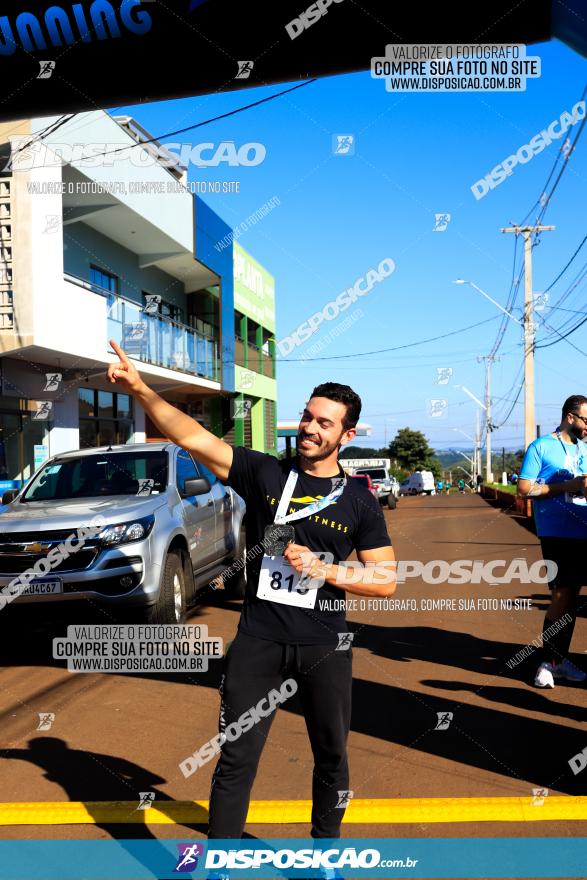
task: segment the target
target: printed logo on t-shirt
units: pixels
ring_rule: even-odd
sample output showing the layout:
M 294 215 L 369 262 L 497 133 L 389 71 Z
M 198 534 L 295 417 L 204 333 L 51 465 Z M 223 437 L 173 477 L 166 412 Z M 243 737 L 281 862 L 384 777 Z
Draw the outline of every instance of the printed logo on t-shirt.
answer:
M 335 506 L 337 502 L 335 500 L 325 511 L 320 513 L 309 516 L 302 521 L 305 523 L 316 523 L 344 534 L 349 531 L 349 525 L 324 515 L 330 507 Z M 309 504 L 320 499 L 325 496 L 304 496 L 299 498 L 292 498 L 291 501 L 301 504 Z M 276 507 L 279 499 L 266 495 L 270 507 Z M 288 511 L 288 515 L 300 508 L 290 505 Z

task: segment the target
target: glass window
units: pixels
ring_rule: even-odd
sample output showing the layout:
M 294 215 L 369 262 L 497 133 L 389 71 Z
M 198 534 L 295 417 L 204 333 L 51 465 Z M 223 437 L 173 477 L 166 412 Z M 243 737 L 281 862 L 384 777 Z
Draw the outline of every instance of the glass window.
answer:
M 132 425 L 130 422 L 120 421 L 122 422 L 117 422 L 118 435 L 117 444 L 125 444 L 129 443 L 132 435 L 133 434 Z
M 112 392 L 98 391 L 98 415 L 101 417 L 114 417 L 114 397 Z
M 97 432 L 98 424 L 97 420 L 92 420 L 80 419 L 79 428 L 79 443 L 80 449 L 92 448 L 98 445 L 97 440 Z
M 90 267 L 90 278 L 91 284 L 97 287 L 114 293 L 118 293 L 118 280 L 117 276 L 92 264 Z
M 131 409 L 131 399 L 129 395 L 123 394 L 116 394 L 116 402 L 117 416 L 120 418 L 130 418 L 132 414 Z
M 103 420 L 98 421 L 98 446 L 108 446 L 117 444 L 116 429 L 116 425 L 115 421 Z
M 165 491 L 167 483 L 167 453 L 163 451 L 129 452 L 116 453 L 101 453 L 59 460 L 43 468 L 27 489 L 23 497 L 23 501 L 43 500 L 56 500 L 79 497 L 97 497 L 107 495 L 128 495 L 136 494 L 140 487 L 139 480 L 146 478 L 153 481 L 149 491 L 158 493 Z
M 79 389 L 79 413 L 80 417 L 93 417 L 95 414 L 95 404 L 94 397 L 95 393 L 93 389 L 87 389 Z
M 198 462 L 198 468 L 202 477 L 206 477 L 212 487 L 217 481 L 217 477 L 207 468 L 200 462 Z
M 161 300 L 155 312 L 150 313 L 154 314 L 158 313 L 179 323 L 184 323 L 184 312 L 183 308 L 176 304 L 165 300 Z M 151 295 L 146 291 L 142 291 L 143 303 L 147 303 L 147 296 Z
M 195 479 L 199 476 L 194 463 L 190 455 L 185 452 L 180 452 L 177 457 L 176 470 L 176 485 L 180 494 L 183 492 L 183 487 L 186 480 Z

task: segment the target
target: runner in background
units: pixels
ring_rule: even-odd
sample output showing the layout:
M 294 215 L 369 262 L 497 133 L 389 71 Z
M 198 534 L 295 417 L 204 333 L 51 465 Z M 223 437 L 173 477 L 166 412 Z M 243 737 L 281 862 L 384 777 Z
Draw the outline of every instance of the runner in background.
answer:
M 536 530 L 541 542 L 543 558 L 556 562 L 559 571 L 549 585 L 552 595 L 550 604 L 545 616 L 542 638 L 542 660 L 536 672 L 535 683 L 537 687 L 554 687 L 556 679 L 581 682 L 587 678 L 586 674 L 573 665 L 567 657 L 572 639 L 579 594 L 582 586 L 587 580 L 585 569 L 587 557 L 587 446 L 584 441 L 587 436 L 587 397 L 575 395 L 568 398 L 563 405 L 561 423 L 553 433 L 537 438 L 527 449 L 517 483 L 519 496 L 532 498 Z

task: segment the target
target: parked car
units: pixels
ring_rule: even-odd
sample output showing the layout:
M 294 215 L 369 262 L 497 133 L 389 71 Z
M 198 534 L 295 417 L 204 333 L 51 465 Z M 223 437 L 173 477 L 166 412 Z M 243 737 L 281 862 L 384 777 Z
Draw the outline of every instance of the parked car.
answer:
M 403 481 L 400 485 L 400 495 L 410 495 L 425 494 L 430 495 L 435 494 L 434 478 L 431 471 L 416 471 Z
M 360 481 L 371 494 L 378 500 L 378 495 L 376 490 L 373 485 L 371 479 L 368 475 L 364 474 L 353 474 L 350 478 Z
M 343 465 L 350 469 L 354 475 L 366 474 L 370 477 L 379 499 L 382 503 L 386 504 L 391 509 L 395 509 L 397 499 L 399 496 L 399 483 L 395 477 L 391 476 L 390 471 L 391 459 L 342 459 Z
M 82 548 L 65 558 L 43 577 L 35 578 L 12 603 L 51 606 L 80 599 L 129 612 L 130 622 L 172 623 L 181 621 L 200 588 L 211 583 L 236 560 L 245 558 L 244 501 L 184 450 L 168 442 L 85 449 L 59 454 L 46 461 L 23 489 L 4 492 L 0 509 L 0 587 L 4 587 L 79 529 L 100 513 L 107 522 L 96 537 L 87 538 Z M 246 574 L 240 565 L 225 579 L 225 589 L 230 596 L 244 596 Z

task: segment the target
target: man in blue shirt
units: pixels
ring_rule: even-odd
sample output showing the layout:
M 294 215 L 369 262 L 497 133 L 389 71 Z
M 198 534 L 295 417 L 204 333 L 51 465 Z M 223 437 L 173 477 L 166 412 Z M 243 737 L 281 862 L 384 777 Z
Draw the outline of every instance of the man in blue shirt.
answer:
M 543 661 L 538 668 L 534 684 L 539 687 L 554 687 L 556 678 L 582 683 L 587 676 L 570 662 L 567 656 L 570 647 L 576 616 L 578 597 L 586 578 L 583 574 L 587 557 L 587 446 L 584 441 L 587 436 L 587 397 L 575 395 L 568 398 L 563 405 L 561 425 L 555 431 L 532 442 L 526 452 L 518 479 L 518 495 L 532 498 L 537 533 L 540 539 L 544 559 L 554 561 L 559 569 L 549 586 L 553 596 L 545 617 L 542 637 L 543 647 Z

